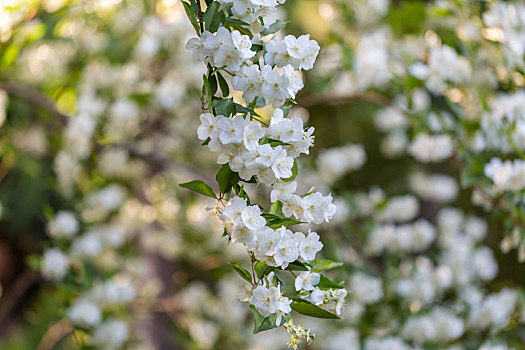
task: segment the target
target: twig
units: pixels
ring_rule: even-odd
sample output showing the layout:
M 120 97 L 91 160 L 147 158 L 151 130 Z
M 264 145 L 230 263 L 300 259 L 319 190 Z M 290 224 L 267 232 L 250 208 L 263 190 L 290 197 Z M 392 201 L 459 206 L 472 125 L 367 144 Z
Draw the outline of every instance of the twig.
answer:
M 51 326 L 45 333 L 37 346 L 36 350 L 52 350 L 60 340 L 64 338 L 68 334 L 72 331 L 72 327 L 70 323 L 66 319 L 62 319 L 56 323 Z
M 196 0 L 197 5 L 199 10 L 199 13 L 195 14 L 197 15 L 197 19 L 199 23 L 200 27 L 201 34 L 205 31 L 204 28 L 204 23 L 202 19 L 200 18 L 199 14 L 202 10 L 202 9 L 201 5 L 200 0 Z
M 0 82 L 0 89 L 4 90 L 9 94 L 23 99 L 47 110 L 53 114 L 59 117 L 64 124 L 69 118 L 69 116 L 63 113 L 58 110 L 53 102 L 47 97 L 37 90 L 29 87 L 23 86 L 8 82 Z
M 1 299 L 0 310 L 0 325 L 2 325 L 15 307 L 20 303 L 21 299 L 25 296 L 27 291 L 39 280 L 40 276 L 37 272 L 29 268 L 27 268 L 15 282 L 13 285 Z

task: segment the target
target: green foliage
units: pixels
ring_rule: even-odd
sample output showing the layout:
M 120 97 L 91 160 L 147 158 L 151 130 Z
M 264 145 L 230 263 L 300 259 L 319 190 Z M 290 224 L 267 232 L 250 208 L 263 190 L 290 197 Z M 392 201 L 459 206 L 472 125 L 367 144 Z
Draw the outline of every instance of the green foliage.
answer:
M 311 271 L 314 272 L 320 272 L 324 271 L 343 266 L 343 263 L 326 259 L 318 259 L 311 262 L 310 261 Z
M 341 319 L 336 315 L 327 311 L 306 300 L 299 298 L 292 298 L 291 309 L 301 314 L 317 318 L 330 319 Z
M 285 322 L 285 318 L 283 316 L 283 319 L 280 325 L 277 325 L 276 322 L 277 319 L 276 314 L 271 314 L 270 316 L 266 317 L 260 314 L 253 305 L 249 307 L 253 310 L 254 318 L 254 326 L 253 333 L 256 334 L 261 332 L 264 331 L 276 328 L 280 326 Z
M 181 1 L 183 5 L 188 18 L 189 19 L 191 24 L 195 30 L 198 36 L 200 34 L 200 30 L 198 20 L 197 22 L 196 10 L 188 3 L 184 1 Z
M 216 108 L 216 114 L 218 115 L 222 115 L 226 117 L 228 117 L 236 114 L 236 105 L 233 101 L 233 98 L 227 98 L 229 99 L 219 100 L 215 100 L 218 102 L 215 104 Z
M 207 184 L 200 180 L 195 180 L 185 183 L 179 184 L 180 187 L 191 190 L 204 195 L 212 198 L 217 199 L 217 197 L 210 186 L 207 185 Z
M 233 186 L 237 185 L 240 180 L 240 178 L 237 172 L 233 172 L 230 168 L 228 164 L 224 164 L 219 170 L 216 175 L 216 179 L 221 193 L 229 193 L 232 189 Z
M 252 277 L 252 276 L 250 273 L 250 272 L 243 268 L 241 264 L 237 262 L 228 262 L 228 263 L 240 277 L 247 281 L 248 283 L 253 284 Z
M 205 24 L 205 29 L 211 32 L 211 33 L 215 33 L 218 29 L 224 22 L 226 17 L 225 16 L 224 11 L 220 10 L 220 4 L 217 2 L 212 2 L 208 7 L 206 11 L 203 16 L 203 20 Z
M 343 289 L 342 283 L 337 283 L 331 280 L 327 277 L 323 275 L 320 275 L 320 280 L 318 284 L 317 285 L 318 288 L 322 290 L 337 289 Z

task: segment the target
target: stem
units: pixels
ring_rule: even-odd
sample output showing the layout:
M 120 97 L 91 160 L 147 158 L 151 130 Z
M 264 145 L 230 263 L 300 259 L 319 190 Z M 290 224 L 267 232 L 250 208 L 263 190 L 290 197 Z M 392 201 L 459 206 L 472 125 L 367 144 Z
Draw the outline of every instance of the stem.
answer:
M 200 17 L 200 12 L 202 12 L 202 8 L 201 5 L 200 0 L 196 0 L 196 1 L 199 11 L 197 14 L 197 19 L 199 23 L 200 27 L 201 35 L 204 31 L 204 23 Z

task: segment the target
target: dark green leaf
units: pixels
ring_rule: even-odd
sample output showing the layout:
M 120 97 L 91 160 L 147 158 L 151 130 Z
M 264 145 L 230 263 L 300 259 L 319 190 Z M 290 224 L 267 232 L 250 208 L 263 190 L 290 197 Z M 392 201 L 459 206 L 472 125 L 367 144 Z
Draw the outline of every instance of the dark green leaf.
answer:
M 298 298 L 292 298 L 291 309 L 301 314 L 313 317 L 327 319 L 340 319 L 338 316 L 319 307 L 315 305 L 308 301 Z
M 257 261 L 254 267 L 258 279 L 260 279 L 267 275 L 272 271 L 274 270 L 274 268 L 267 265 L 265 262 Z
M 218 86 L 217 81 L 217 77 L 216 79 L 215 75 L 209 75 L 208 79 L 210 87 L 210 92 L 211 96 L 214 96 L 217 91 Z
M 235 185 L 241 180 L 237 172 L 233 172 L 230 168 L 228 164 L 224 164 L 220 169 L 216 175 L 216 179 L 221 193 L 229 193 L 234 185 Z
M 213 2 L 206 10 L 203 16 L 203 18 L 205 25 L 205 29 L 211 32 L 211 33 L 215 33 L 221 25 L 225 20 L 225 16 L 224 12 L 220 8 L 220 4 L 217 2 Z
M 179 184 L 180 187 L 188 189 L 194 191 L 212 198 L 217 199 L 217 198 L 212 189 L 212 188 L 202 181 L 200 180 L 196 180 L 185 183 Z
M 267 219 L 267 226 L 273 229 L 279 228 L 283 226 L 287 227 L 290 226 L 304 223 L 304 222 L 293 219 L 287 218 L 274 218 L 270 219 Z
M 260 115 L 256 113 L 253 109 L 247 108 L 239 104 L 235 104 L 236 108 L 236 110 L 240 113 L 244 113 L 242 114 L 246 115 L 249 113 L 250 115 L 254 115 L 260 117 Z
M 297 260 L 289 264 L 285 270 L 300 271 L 307 271 L 309 270 L 306 264 L 305 264 Z
M 263 50 L 264 48 L 265 47 L 261 44 L 252 44 L 251 49 L 252 51 L 259 52 Z
M 318 259 L 311 262 L 309 263 L 312 267 L 312 272 L 319 272 L 339 267 L 343 265 L 343 263 L 342 262 L 338 262 L 326 259 Z
M 228 117 L 231 115 L 235 115 L 236 113 L 236 105 L 233 101 L 233 98 L 228 98 L 230 99 L 225 99 L 218 102 L 216 106 L 216 111 L 217 115 L 222 115 L 226 117 Z
M 322 290 L 336 289 L 340 289 L 344 288 L 343 286 L 331 280 L 327 277 L 321 274 L 319 283 L 317 285 L 318 288 Z
M 195 13 L 196 13 L 194 9 L 191 5 L 184 1 L 182 1 L 185 11 L 189 20 L 198 35 L 200 35 L 200 31 L 198 22 L 197 21 Z
M 248 35 L 251 39 L 253 35 L 249 29 L 243 27 L 244 25 L 249 26 L 249 24 L 243 21 L 229 17 L 227 17 L 224 22 L 226 26 L 230 27 L 232 29 L 238 30 L 241 34 L 246 35 Z
M 227 97 L 229 94 L 229 87 L 227 82 L 220 72 L 217 72 L 217 76 L 219 85 L 222 93 L 223 97 Z
M 266 317 L 260 314 L 253 305 L 249 306 L 251 307 L 254 313 L 254 328 L 253 333 L 255 334 L 278 327 L 278 325 L 276 325 L 276 314 L 271 314 L 270 316 Z M 283 320 L 284 322 L 284 317 Z
M 232 267 L 238 275 L 249 283 L 252 284 L 252 277 L 250 273 L 250 272 L 243 268 L 241 264 L 237 262 L 228 262 L 229 265 L 232 266 Z

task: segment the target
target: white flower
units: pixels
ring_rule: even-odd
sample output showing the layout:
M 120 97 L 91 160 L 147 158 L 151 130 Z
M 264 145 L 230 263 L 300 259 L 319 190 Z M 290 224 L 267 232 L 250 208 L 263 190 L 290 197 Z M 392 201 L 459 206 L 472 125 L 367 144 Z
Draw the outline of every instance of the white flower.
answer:
M 311 294 L 310 296 L 312 303 L 316 304 L 320 304 L 323 303 L 325 296 L 325 292 L 317 288 L 315 288 L 315 289 Z
M 292 169 L 294 162 L 293 158 L 287 156 L 286 150 L 280 145 L 273 149 L 272 157 L 271 161 L 272 165 L 271 167 L 277 179 L 284 179 L 288 178 L 292 176 Z
M 277 265 L 284 269 L 288 266 L 289 263 L 293 262 L 298 259 L 300 253 L 299 250 L 299 242 L 304 239 L 304 235 L 300 233 L 293 233 L 289 230 L 284 227 L 282 227 L 276 231 L 281 234 L 281 238 L 276 247 L 275 250 L 274 258 Z
M 241 214 L 241 217 L 244 224 L 247 227 L 252 230 L 258 230 L 262 228 L 266 225 L 266 221 L 261 215 L 261 209 L 256 205 L 252 206 L 249 206 L 244 209 Z
M 276 247 L 282 236 L 274 230 L 266 226 L 261 229 L 257 231 L 257 244 L 255 252 L 259 257 L 266 256 L 273 256 L 275 252 Z
M 242 223 L 234 225 L 233 230 L 231 236 L 232 242 L 237 243 L 245 244 L 248 250 L 252 250 L 255 248 L 256 240 L 256 236 L 255 232 L 247 227 Z
M 72 243 L 71 252 L 72 256 L 82 258 L 86 257 L 93 258 L 99 255 L 103 248 L 102 240 L 100 236 L 97 232 L 90 232 L 78 238 Z
M 249 300 L 250 304 L 254 305 L 261 315 L 266 316 L 277 313 L 276 325 L 280 325 L 282 317 L 282 315 L 291 312 L 290 304 L 292 300 L 281 295 L 280 287 L 272 286 L 268 288 L 264 286 L 259 286 L 254 289 L 252 296 Z M 270 274 L 267 279 L 271 279 Z
M 261 86 L 261 73 L 258 65 L 253 65 L 249 66 L 243 65 L 238 73 L 232 79 L 232 85 L 233 89 L 243 92 L 243 97 L 246 101 L 246 102 L 250 103 L 260 94 Z
M 453 155 L 453 145 L 452 140 L 449 135 L 444 134 L 438 135 L 418 134 L 409 147 L 409 153 L 417 160 L 424 163 L 441 161 Z
M 333 216 L 335 214 L 336 208 L 334 204 L 332 204 L 332 199 L 331 195 L 323 197 L 318 191 L 303 198 L 302 197 L 301 206 L 303 210 L 303 219 L 308 222 L 313 222 L 319 224 L 325 221 L 329 221 Z
M 239 143 L 243 141 L 244 132 L 244 128 L 246 124 L 246 120 L 241 117 L 237 117 L 233 118 L 221 118 L 218 122 L 217 126 L 221 129 L 219 136 L 220 141 L 224 144 L 235 143 Z
M 297 187 L 297 182 L 295 181 L 291 181 L 287 182 L 283 181 L 278 181 L 273 185 L 271 193 L 271 201 L 272 203 L 277 201 L 278 200 L 287 200 L 291 194 L 292 194 L 296 191 Z
M 201 125 L 198 127 L 197 132 L 198 138 L 203 141 L 209 138 L 216 137 L 219 132 L 217 125 L 219 118 L 217 118 L 212 114 L 208 113 L 200 114 Z
M 260 122 L 254 121 L 249 121 L 246 125 L 244 129 L 243 141 L 246 149 L 250 151 L 254 151 L 258 148 L 259 144 L 259 140 L 264 136 L 265 132 L 261 126 Z
M 93 344 L 94 344 L 105 349 L 118 349 L 122 347 L 129 337 L 129 326 L 125 322 L 118 320 L 113 319 L 107 321 L 96 328 L 92 340 Z
M 300 249 L 300 255 L 303 260 L 308 262 L 314 260 L 317 253 L 322 249 L 323 245 L 319 240 L 319 235 L 315 232 L 310 232 L 310 230 L 308 235 L 305 239 L 300 242 L 299 251 Z
M 361 273 L 357 273 L 352 275 L 350 282 L 352 292 L 356 299 L 360 302 L 365 304 L 374 303 L 380 300 L 383 296 L 382 282 L 380 279 Z
M 224 209 L 222 214 L 232 221 L 237 224 L 242 222 L 242 213 L 243 211 L 247 206 L 246 200 L 237 196 L 236 196 L 231 199 L 229 203 Z
M 63 252 L 56 248 L 52 248 L 45 251 L 43 255 L 41 266 L 42 273 L 46 278 L 55 279 L 59 280 L 63 278 L 67 272 L 69 265 L 69 261 L 67 257 Z
M 309 271 L 304 271 L 299 274 L 295 280 L 295 287 L 297 291 L 302 290 L 300 289 L 307 290 L 314 290 L 316 285 L 319 283 L 320 279 L 320 274 L 316 273 L 313 273 Z
M 288 54 L 292 57 L 298 59 L 303 59 L 307 55 L 310 39 L 310 35 L 303 35 L 297 38 L 291 35 L 287 35 L 284 39 L 286 46 Z
M 84 326 L 94 326 L 101 322 L 102 314 L 100 308 L 95 304 L 87 300 L 80 299 L 67 310 L 67 314 L 73 323 Z
M 53 237 L 62 238 L 70 238 L 79 232 L 80 226 L 78 221 L 74 213 L 69 211 L 59 211 L 55 216 L 48 224 L 48 230 L 49 234 Z
M 252 58 L 256 53 L 256 52 L 250 50 L 252 46 L 252 43 L 248 35 L 241 35 L 239 31 L 235 30 L 231 32 L 231 34 L 232 40 L 235 47 L 237 49 L 241 52 L 242 55 L 245 60 L 248 59 Z

